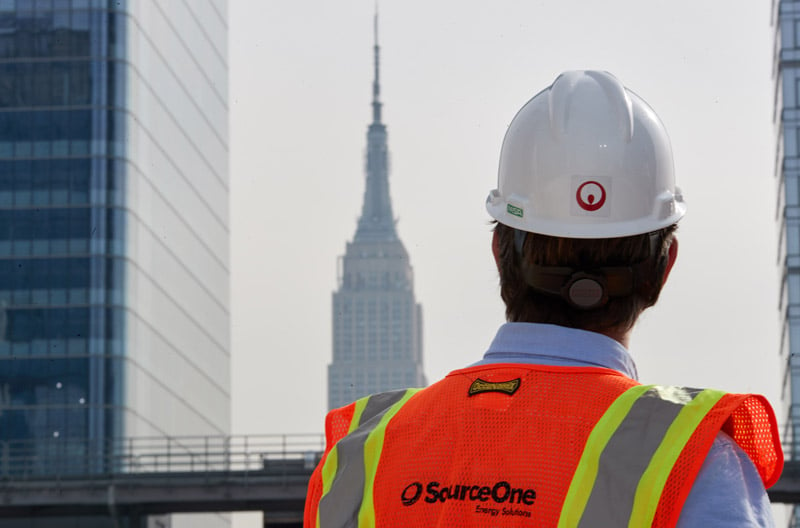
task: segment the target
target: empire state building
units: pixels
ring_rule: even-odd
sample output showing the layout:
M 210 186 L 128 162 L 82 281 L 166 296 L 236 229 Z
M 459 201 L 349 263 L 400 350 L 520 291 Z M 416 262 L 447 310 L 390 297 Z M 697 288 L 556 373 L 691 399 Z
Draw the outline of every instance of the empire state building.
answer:
M 330 409 L 337 408 L 369 394 L 406 387 L 421 387 L 426 385 L 422 362 L 422 307 L 416 302 L 413 287 L 413 273 L 408 254 L 396 231 L 389 190 L 387 132 L 381 118 L 379 71 L 379 51 L 376 14 L 375 21 L 374 69 L 372 119 L 367 132 L 366 183 L 361 214 L 353 241 L 347 243 L 345 254 L 340 260 L 338 272 L 338 289 L 333 295 L 333 359 L 328 369 L 328 405 Z

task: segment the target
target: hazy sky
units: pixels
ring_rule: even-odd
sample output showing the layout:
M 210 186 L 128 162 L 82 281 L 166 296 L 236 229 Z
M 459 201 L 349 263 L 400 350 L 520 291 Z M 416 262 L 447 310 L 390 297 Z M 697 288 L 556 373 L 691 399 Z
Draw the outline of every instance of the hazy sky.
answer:
M 775 202 L 771 5 L 769 1 L 675 0 L 666 1 L 474 0 L 384 0 L 380 5 L 381 85 L 391 158 L 390 186 L 398 231 L 411 256 L 417 301 L 423 305 L 425 369 L 430 381 L 480 358 L 504 318 L 490 251 L 490 231 L 483 201 L 495 185 L 498 154 L 505 129 L 519 107 L 565 69 L 608 69 L 652 105 L 672 137 L 678 182 L 688 202 L 688 212 L 679 229 L 679 259 L 659 304 L 645 314 L 630 345 L 643 381 L 761 392 L 778 404 L 779 376 Z M 233 426 L 236 434 L 322 432 L 326 400 L 326 368 L 331 356 L 331 294 L 336 288 L 337 260 L 354 234 L 364 188 L 364 154 L 370 111 L 374 2 L 367 0 L 299 0 L 294 2 L 230 0 L 230 44 Z

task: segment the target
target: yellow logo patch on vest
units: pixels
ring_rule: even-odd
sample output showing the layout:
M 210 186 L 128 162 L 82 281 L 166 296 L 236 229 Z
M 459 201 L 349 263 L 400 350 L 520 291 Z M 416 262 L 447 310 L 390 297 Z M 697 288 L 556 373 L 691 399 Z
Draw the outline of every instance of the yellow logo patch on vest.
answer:
M 469 386 L 468 396 L 472 396 L 478 394 L 488 392 L 499 392 L 512 395 L 517 391 L 521 383 L 521 378 L 502 382 L 489 382 L 478 378 Z

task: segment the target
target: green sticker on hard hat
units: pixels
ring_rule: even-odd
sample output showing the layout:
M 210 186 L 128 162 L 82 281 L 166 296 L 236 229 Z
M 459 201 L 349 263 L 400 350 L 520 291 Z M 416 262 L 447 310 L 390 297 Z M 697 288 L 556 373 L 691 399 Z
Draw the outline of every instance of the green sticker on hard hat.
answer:
M 522 218 L 523 216 L 523 209 L 519 207 L 515 206 L 511 204 L 507 204 L 507 212 L 512 215 Z

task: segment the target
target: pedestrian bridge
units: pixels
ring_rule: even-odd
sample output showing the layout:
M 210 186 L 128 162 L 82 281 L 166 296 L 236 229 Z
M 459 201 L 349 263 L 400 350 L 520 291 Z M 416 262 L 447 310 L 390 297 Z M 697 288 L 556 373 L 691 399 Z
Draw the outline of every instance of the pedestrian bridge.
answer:
M 64 516 L 98 516 L 127 519 L 131 526 L 146 526 L 147 516 L 171 513 L 262 511 L 264 518 L 264 527 L 302 527 L 302 514 L 308 480 L 324 448 L 323 435 L 274 435 L 262 436 L 141 438 L 120 440 L 101 446 L 85 441 L 0 442 L 0 518 Z
M 106 446 L 92 446 L 90 442 L 0 443 L 0 518 L 15 518 L 73 515 L 127 518 L 132 526 L 145 526 L 147 516 L 171 513 L 248 511 L 263 511 L 265 527 L 293 528 L 302 526 L 302 513 L 308 480 L 321 455 L 325 439 L 320 435 L 276 435 L 270 436 L 141 438 L 122 440 Z M 769 492 L 771 502 L 800 504 L 800 461 L 787 461 L 782 478 Z

